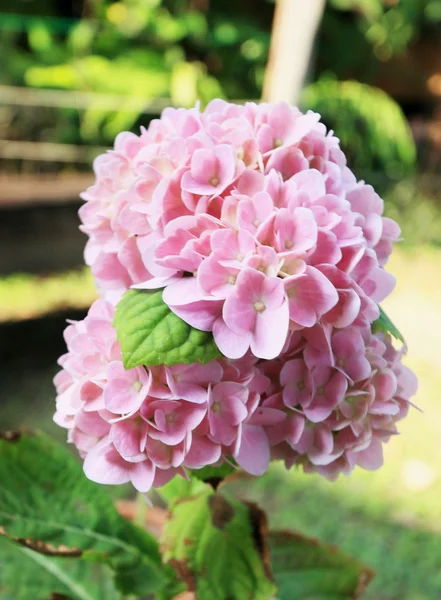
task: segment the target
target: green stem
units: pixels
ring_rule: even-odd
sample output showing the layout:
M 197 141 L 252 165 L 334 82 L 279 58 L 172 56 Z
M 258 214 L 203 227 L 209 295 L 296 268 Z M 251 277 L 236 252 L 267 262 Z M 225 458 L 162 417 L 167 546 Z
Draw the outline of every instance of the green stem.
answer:
M 137 525 L 144 529 L 146 524 L 146 516 L 148 509 L 148 505 L 146 499 L 142 493 L 138 492 L 136 498 L 136 509 L 134 521 Z

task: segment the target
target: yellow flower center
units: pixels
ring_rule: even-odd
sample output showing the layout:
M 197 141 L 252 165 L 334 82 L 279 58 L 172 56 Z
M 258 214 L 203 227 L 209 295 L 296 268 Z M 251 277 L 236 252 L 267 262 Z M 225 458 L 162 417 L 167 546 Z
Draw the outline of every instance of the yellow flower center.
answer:
M 142 388 L 142 383 L 138 380 L 137 380 L 132 383 L 132 388 L 136 391 L 134 392 L 139 392 Z

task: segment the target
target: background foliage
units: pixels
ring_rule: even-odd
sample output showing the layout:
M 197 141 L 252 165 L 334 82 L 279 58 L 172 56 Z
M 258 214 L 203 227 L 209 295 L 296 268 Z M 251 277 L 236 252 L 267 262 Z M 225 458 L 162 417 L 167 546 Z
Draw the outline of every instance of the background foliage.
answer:
M 270 41 L 270 30 L 274 4 L 269 0 L 138 0 L 87 0 L 65 4 L 52 0 L 41 2 L 19 0 L 16 7 L 0 1 L 0 40 L 3 50 L 0 56 L 0 84 L 90 93 L 86 105 L 73 95 L 69 107 L 28 110 L 4 106 L 0 108 L 0 124 L 7 138 L 78 144 L 110 145 L 118 131 L 126 129 L 138 130 L 170 102 L 182 106 L 192 106 L 198 98 L 204 106 L 213 97 L 236 99 L 256 99 L 260 97 Z M 415 150 L 407 120 L 395 101 L 379 90 L 362 86 L 375 84 L 385 64 L 392 59 L 405 56 L 409 48 L 423 40 L 436 39 L 441 21 L 441 0 L 328 0 L 319 33 L 302 105 L 320 112 L 326 124 L 340 136 L 352 167 L 358 176 L 372 182 L 388 197 L 389 204 L 408 218 L 407 200 L 410 189 L 414 190 L 412 202 L 424 206 L 417 219 L 433 213 L 438 201 L 426 180 L 414 175 Z M 441 238 L 441 228 L 436 220 L 424 237 L 432 243 Z M 406 197 L 401 199 L 393 186 L 404 178 L 415 182 L 406 188 Z M 419 156 L 420 162 L 427 162 L 424 149 Z

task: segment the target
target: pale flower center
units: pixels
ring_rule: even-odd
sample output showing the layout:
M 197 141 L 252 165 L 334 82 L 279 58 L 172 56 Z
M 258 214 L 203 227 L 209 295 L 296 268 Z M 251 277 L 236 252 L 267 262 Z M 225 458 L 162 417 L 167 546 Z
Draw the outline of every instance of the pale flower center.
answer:
M 217 176 L 213 176 L 209 181 L 210 185 L 212 185 L 214 187 L 218 186 L 220 181 L 218 177 Z
M 133 388 L 135 392 L 139 392 L 142 388 L 143 387 L 142 384 L 139 380 L 137 380 L 132 383 L 132 388 Z
M 219 413 L 221 409 L 220 403 L 218 402 L 213 402 L 211 408 L 212 412 L 215 413 Z
M 303 381 L 299 381 L 298 383 L 297 381 L 297 387 L 299 391 L 303 391 L 305 388 L 305 383 Z
M 283 140 L 280 138 L 278 138 L 274 140 L 274 148 L 277 148 L 283 145 Z
M 285 243 L 285 248 L 288 249 L 292 249 L 294 244 L 293 243 L 291 240 L 287 240 Z
M 343 358 L 339 358 L 337 361 L 337 366 L 342 367 L 344 366 L 345 362 Z
M 237 277 L 233 275 L 229 275 L 227 279 L 227 283 L 231 285 L 235 285 Z
M 324 386 L 321 386 L 317 388 L 317 394 L 320 395 L 324 395 Z
M 261 301 L 255 301 L 253 304 L 254 309 L 259 313 L 263 312 L 266 308 L 265 304 Z
M 170 412 L 165 415 L 165 420 L 167 424 L 174 424 L 176 421 L 176 416 L 174 412 Z

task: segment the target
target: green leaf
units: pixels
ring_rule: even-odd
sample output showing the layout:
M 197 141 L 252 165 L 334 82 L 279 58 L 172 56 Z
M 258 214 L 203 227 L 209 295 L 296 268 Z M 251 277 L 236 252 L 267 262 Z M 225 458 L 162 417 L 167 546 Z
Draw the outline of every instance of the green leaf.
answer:
M 60 599 L 72 600 L 120 600 L 120 595 L 115 588 L 111 569 L 107 566 L 90 563 L 80 560 L 71 560 L 64 558 L 49 557 L 31 550 L 0 536 L 0 600 L 49 600 L 56 593 Z
M 124 365 L 127 370 L 142 365 L 147 366 L 162 365 L 189 364 L 195 362 L 208 363 L 221 355 L 214 341 L 211 333 L 198 330 L 190 326 L 172 312 L 162 299 L 162 290 L 154 291 L 128 290 L 117 306 L 114 323 L 121 346 Z
M 341 552 L 334 547 L 323 545 L 316 541 L 291 532 L 270 532 L 268 539 L 271 555 L 271 563 L 276 581 L 279 587 L 277 596 L 278 600 L 307 600 L 354 600 L 360 597 L 374 575 L 372 571 L 359 563 L 351 557 Z
M 155 600 L 175 600 L 182 593 L 186 592 L 186 586 L 184 582 L 179 578 L 175 570 L 169 565 L 165 565 L 165 570 L 167 578 L 166 584 L 161 589 L 155 596 Z
M 42 434 L 26 434 L 19 437 L 0 435 L 0 533 L 9 538 L 7 543 L 15 545 L 14 556 L 18 558 L 23 556 L 39 564 L 57 580 L 57 585 L 51 591 L 63 593 L 69 586 L 69 597 L 82 600 L 86 597 L 77 590 L 76 586 L 88 587 L 81 579 L 79 574 L 103 564 L 112 569 L 116 587 L 124 594 L 147 594 L 158 590 L 164 581 L 158 544 L 154 538 L 119 515 L 114 507 L 111 499 L 103 488 L 87 480 L 80 465 L 68 451 Z M 21 586 L 20 562 L 8 561 L 0 560 L 0 582 L 9 581 L 12 586 Z M 8 593 L 25 600 L 41 597 L 15 593 L 15 587 Z M 87 598 L 101 598 L 90 593 Z M 81 563 L 80 567 L 71 563 Z M 89 566 L 88 562 L 97 564 Z M 69 583 L 71 578 L 75 585 Z
M 207 488 L 206 484 L 194 477 L 192 477 L 188 480 L 182 477 L 177 476 L 159 489 L 157 491 L 161 498 L 166 501 L 170 509 L 176 503 L 184 498 L 188 498 L 204 492 Z
M 226 462 L 221 465 L 216 467 L 209 465 L 200 469 L 192 470 L 192 476 L 202 481 L 205 481 L 221 479 L 222 480 L 229 475 L 238 471 L 229 463 Z
M 200 495 L 177 503 L 171 510 L 171 516 L 165 527 L 162 542 L 164 553 L 164 560 L 170 564 L 185 582 L 189 590 L 194 591 L 197 598 L 215 600 L 250 600 L 267 600 L 275 594 L 275 587 L 272 581 L 264 531 L 264 515 L 255 507 L 208 491 Z
M 373 323 L 372 328 L 374 333 L 379 332 L 388 333 L 404 344 L 405 340 L 401 333 L 381 307 L 379 307 L 380 313 L 380 317 Z

